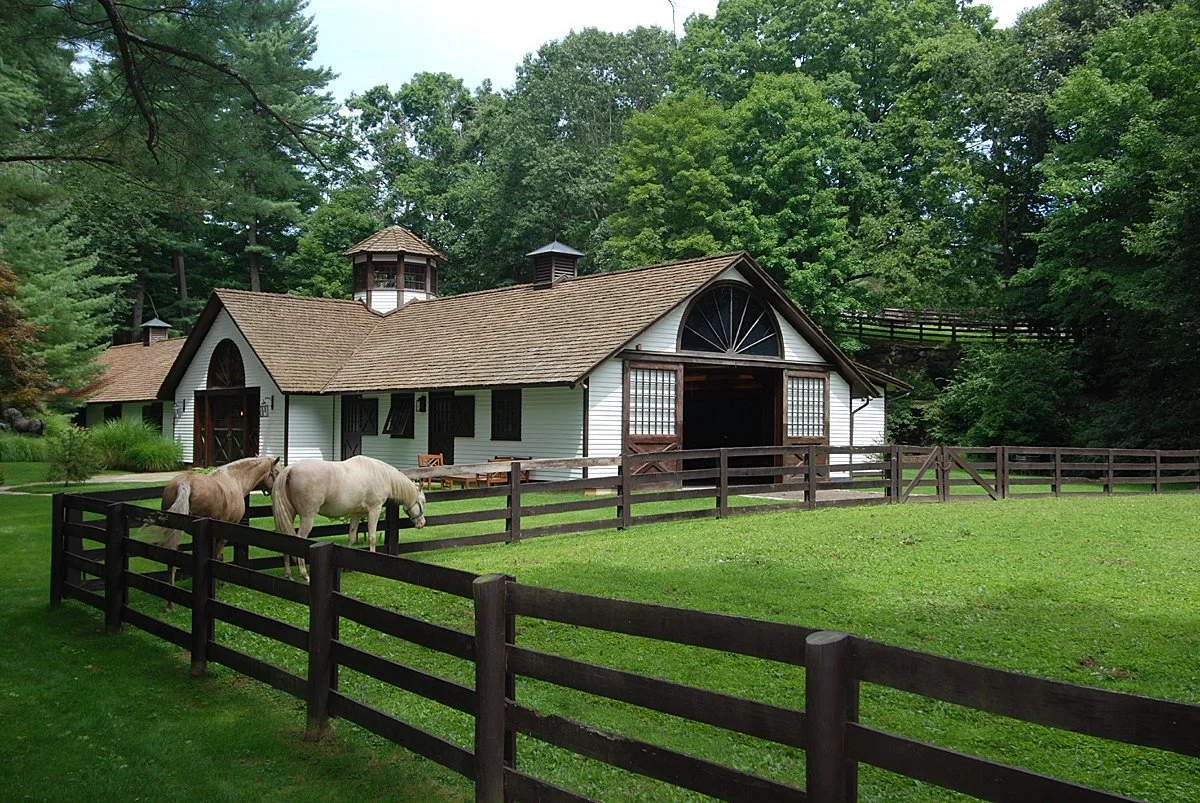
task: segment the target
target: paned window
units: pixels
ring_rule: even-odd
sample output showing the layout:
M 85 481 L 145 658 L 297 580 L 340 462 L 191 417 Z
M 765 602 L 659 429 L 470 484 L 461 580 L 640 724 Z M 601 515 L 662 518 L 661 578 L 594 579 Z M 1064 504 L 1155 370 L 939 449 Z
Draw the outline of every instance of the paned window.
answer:
M 395 264 L 374 264 L 374 289 L 389 289 L 393 290 L 397 288 L 397 269 Z
M 661 369 L 631 368 L 629 374 L 629 414 L 631 435 L 674 435 L 676 431 L 676 388 L 677 374 L 675 369 Z
M 409 290 L 423 291 L 426 289 L 425 278 L 425 271 L 424 267 L 406 266 L 404 276 L 404 289 Z
M 779 336 L 774 325 L 773 313 L 753 296 L 746 287 L 734 284 L 719 284 L 699 298 L 684 321 L 681 341 L 683 350 L 761 356 L 781 356 Z
M 515 389 L 497 389 L 492 391 L 492 407 L 491 412 L 492 422 L 492 440 L 520 441 L 522 436 L 522 393 L 520 388 Z
M 122 419 L 122 405 L 118 403 L 105 406 L 103 413 L 105 422 Z
M 367 288 L 367 263 L 354 263 L 352 274 L 352 289 L 354 293 L 358 293 L 365 292 Z
M 393 393 L 391 397 L 391 407 L 384 426 L 384 433 L 394 438 L 415 438 L 414 420 L 415 404 L 415 393 Z
M 826 400 L 826 382 L 824 378 L 812 377 L 788 376 L 787 381 L 787 436 L 795 438 L 825 438 Z
M 454 406 L 453 433 L 455 437 L 475 437 L 475 414 L 474 407 L 475 397 L 471 395 L 454 395 L 453 400 Z
M 224 339 L 217 344 L 210 361 L 207 379 L 207 388 L 214 389 L 244 387 L 246 383 L 244 366 L 240 352 L 236 344 L 231 339 Z

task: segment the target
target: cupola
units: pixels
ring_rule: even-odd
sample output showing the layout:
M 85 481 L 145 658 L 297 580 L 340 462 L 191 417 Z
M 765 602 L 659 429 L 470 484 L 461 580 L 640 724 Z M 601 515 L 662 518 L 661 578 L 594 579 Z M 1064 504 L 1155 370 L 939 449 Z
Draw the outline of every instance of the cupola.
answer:
M 533 285 L 535 289 L 549 288 L 562 279 L 577 276 L 577 261 L 585 254 L 555 240 L 550 243 L 527 254 L 533 261 Z
M 403 227 L 395 225 L 378 231 L 342 253 L 352 259 L 352 297 L 374 311 L 386 313 L 410 302 L 435 298 L 438 286 L 438 268 L 445 259 L 443 254 Z
M 149 346 L 161 341 L 166 341 L 169 337 L 169 329 L 172 327 L 167 323 L 157 318 L 155 318 L 147 322 L 141 324 L 142 334 L 142 342 L 143 346 Z

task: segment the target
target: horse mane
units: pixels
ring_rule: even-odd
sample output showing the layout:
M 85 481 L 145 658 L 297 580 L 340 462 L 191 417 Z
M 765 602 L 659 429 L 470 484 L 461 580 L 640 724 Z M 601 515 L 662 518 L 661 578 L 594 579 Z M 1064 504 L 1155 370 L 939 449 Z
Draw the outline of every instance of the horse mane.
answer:
M 369 464 L 378 477 L 391 489 L 390 498 L 399 500 L 405 505 L 411 505 L 417 498 L 416 485 L 401 471 L 387 462 L 371 457 Z

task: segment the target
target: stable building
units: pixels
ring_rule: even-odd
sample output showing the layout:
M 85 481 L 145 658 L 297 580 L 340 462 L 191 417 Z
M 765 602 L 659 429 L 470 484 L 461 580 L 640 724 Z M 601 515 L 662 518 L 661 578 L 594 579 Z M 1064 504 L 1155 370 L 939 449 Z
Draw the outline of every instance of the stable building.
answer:
M 398 225 L 376 234 L 345 252 L 353 263 L 352 299 L 336 300 L 220 289 L 214 292 L 162 383 L 157 397 L 172 404 L 176 436 L 188 462 L 211 466 L 258 453 L 337 460 L 363 453 L 401 467 L 416 466 L 418 453 L 442 453 L 446 463 L 479 463 L 501 454 L 545 458 L 616 456 L 624 452 L 663 452 L 725 446 L 883 443 L 886 378 L 852 362 L 744 251 L 596 275 L 577 275 L 579 252 L 556 242 L 531 253 L 531 284 L 446 297 L 435 295 L 443 255 Z
M 142 335 L 140 342 L 110 347 L 99 356 L 98 361 L 105 371 L 88 392 L 88 401 L 78 417 L 79 422 L 90 427 L 113 419 L 128 419 L 144 422 L 168 437 L 174 436 L 173 402 L 159 399 L 158 394 L 162 384 L 185 342 L 183 338 L 169 339 L 170 325 L 156 318 L 141 325 Z

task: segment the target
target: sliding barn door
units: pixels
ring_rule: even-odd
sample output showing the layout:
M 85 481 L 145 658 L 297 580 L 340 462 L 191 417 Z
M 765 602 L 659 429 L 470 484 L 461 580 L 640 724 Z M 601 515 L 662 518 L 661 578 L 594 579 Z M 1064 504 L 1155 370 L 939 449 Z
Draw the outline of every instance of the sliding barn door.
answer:
M 625 452 L 632 454 L 671 453 L 682 449 L 683 407 L 683 366 L 678 364 L 649 364 L 626 362 L 624 376 L 624 388 Z M 644 463 L 634 468 L 633 474 L 649 474 L 679 471 L 680 461 L 665 458 Z

